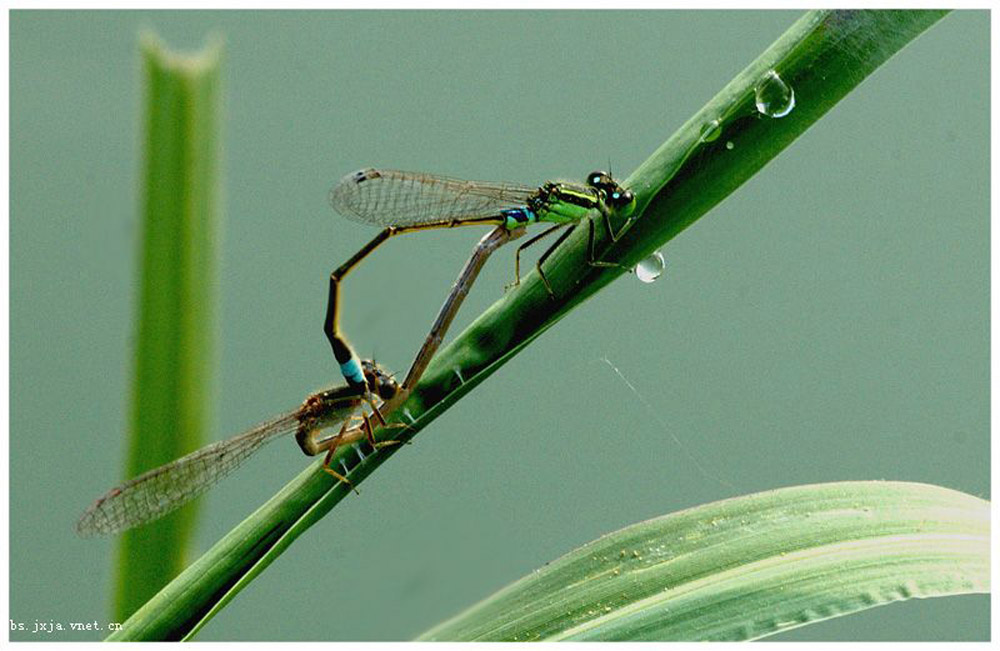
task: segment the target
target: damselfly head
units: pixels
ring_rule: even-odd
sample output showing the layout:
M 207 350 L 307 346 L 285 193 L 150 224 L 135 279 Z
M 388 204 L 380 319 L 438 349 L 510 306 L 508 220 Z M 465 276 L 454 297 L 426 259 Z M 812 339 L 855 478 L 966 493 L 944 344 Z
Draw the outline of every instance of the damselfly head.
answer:
M 630 213 L 635 203 L 635 198 L 634 194 L 631 190 L 618 187 L 616 190 L 609 191 L 606 196 L 606 200 L 609 206 L 624 213 Z
M 587 184 L 603 193 L 605 203 L 610 207 L 621 212 L 630 212 L 634 205 L 635 197 L 633 192 L 620 186 L 612 177 L 609 173 L 602 171 L 596 171 L 588 175 Z
M 362 363 L 363 370 L 369 389 L 375 393 L 383 400 L 389 400 L 393 398 L 398 394 L 400 387 L 393 375 L 372 360 L 363 360 Z

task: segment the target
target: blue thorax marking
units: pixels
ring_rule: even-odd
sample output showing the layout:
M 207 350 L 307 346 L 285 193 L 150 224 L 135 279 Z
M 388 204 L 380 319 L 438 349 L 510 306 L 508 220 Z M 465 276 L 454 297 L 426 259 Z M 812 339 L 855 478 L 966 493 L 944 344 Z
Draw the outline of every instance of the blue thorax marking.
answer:
M 501 214 L 504 219 L 504 227 L 509 230 L 512 230 L 538 221 L 537 215 L 530 209 L 526 207 L 501 210 Z

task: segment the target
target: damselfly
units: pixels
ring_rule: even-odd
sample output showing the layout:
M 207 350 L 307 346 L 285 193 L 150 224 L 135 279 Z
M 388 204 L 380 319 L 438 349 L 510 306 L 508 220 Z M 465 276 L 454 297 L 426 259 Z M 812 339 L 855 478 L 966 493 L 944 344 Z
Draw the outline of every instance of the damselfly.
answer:
M 595 208 L 602 214 L 609 238 L 616 242 L 631 224 L 631 218 L 615 232 L 610 219 L 611 210 L 630 218 L 635 206 L 635 198 L 632 192 L 623 188 L 606 172 L 598 171 L 588 175 L 586 186 L 564 182 L 548 182 L 538 187 L 514 184 L 471 181 L 420 173 L 370 168 L 344 176 L 330 191 L 330 202 L 335 211 L 352 220 L 385 227 L 383 231 L 333 273 L 340 279 L 389 237 L 415 231 L 473 225 L 499 225 L 511 231 L 535 223 L 552 223 L 553 227 L 519 247 L 519 251 L 565 226 L 578 224 Z M 568 235 L 568 231 L 542 255 L 543 261 Z M 591 237 L 590 262 L 600 264 L 593 252 L 593 237 Z M 544 280 L 540 260 L 538 267 Z M 551 292 L 551 287 L 546 280 L 546 287 Z
M 478 244 L 444 303 L 433 326 L 402 384 L 374 362 L 367 360 L 359 363 L 365 383 L 339 386 L 311 395 L 297 409 L 270 419 L 235 437 L 211 444 L 175 461 L 149 471 L 114 488 L 98 499 L 86 510 L 77 523 L 77 531 L 82 536 L 117 533 L 164 516 L 203 493 L 239 467 L 264 445 L 293 431 L 304 454 L 314 456 L 327 451 L 322 469 L 350 486 L 347 476 L 351 469 L 342 461 L 343 475 L 330 467 L 335 450 L 341 443 L 353 443 L 365 438 L 377 449 L 394 441 L 375 442 L 372 435 L 372 424 L 367 415 L 355 416 L 358 409 L 371 399 L 370 392 L 378 396 L 378 404 L 371 402 L 373 414 L 385 424 L 376 408 L 384 406 L 389 413 L 404 400 L 420 378 L 437 349 L 460 306 L 489 255 L 498 247 L 517 236 L 502 229 L 495 229 Z M 335 431 L 340 426 L 336 435 L 322 438 L 323 433 Z M 351 420 L 361 420 L 360 426 L 348 427 Z
M 631 224 L 636 200 L 632 192 L 619 186 L 608 173 L 597 171 L 588 176 L 586 185 L 561 182 L 548 182 L 538 187 L 513 184 L 470 181 L 426 174 L 369 168 L 344 176 L 330 192 L 330 203 L 337 212 L 352 220 L 383 226 L 383 230 L 331 275 L 324 331 L 345 376 L 352 382 L 351 373 L 357 378 L 356 361 L 351 358 L 351 348 L 339 331 L 339 284 L 347 274 L 386 240 L 396 235 L 416 231 L 474 225 L 496 225 L 510 232 L 523 232 L 523 228 L 533 223 L 552 223 L 551 227 L 526 242 L 517 249 L 515 260 L 516 284 L 520 279 L 520 254 L 527 247 L 568 225 L 576 226 L 596 209 L 602 215 L 608 237 L 616 242 Z M 554 297 L 554 292 L 543 270 L 543 263 L 572 232 L 572 228 L 565 231 L 538 259 L 536 266 L 540 277 L 550 295 Z M 596 259 L 593 221 L 588 218 L 588 263 L 594 266 L 619 266 Z M 611 223 L 611 212 L 629 217 L 616 232 Z
M 347 431 L 347 424 L 364 401 L 357 388 L 349 386 L 338 386 L 311 395 L 297 409 L 275 417 L 231 438 L 208 445 L 188 455 L 138 476 L 109 491 L 90 506 L 76 523 L 77 532 L 82 536 L 116 533 L 166 515 L 206 491 L 239 467 L 264 445 L 293 431 L 303 451 L 310 455 L 311 435 L 322 430 L 337 427 Z M 397 382 L 374 362 L 366 360 L 363 365 L 369 386 L 384 400 L 390 400 L 400 390 Z

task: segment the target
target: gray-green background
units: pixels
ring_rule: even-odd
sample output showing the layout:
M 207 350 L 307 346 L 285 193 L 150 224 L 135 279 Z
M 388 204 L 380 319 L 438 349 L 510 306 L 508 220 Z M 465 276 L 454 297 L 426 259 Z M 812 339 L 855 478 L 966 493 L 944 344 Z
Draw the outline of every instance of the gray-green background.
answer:
M 407 639 L 580 544 L 630 523 L 729 496 L 791 485 L 846 479 L 893 479 L 928 482 L 988 497 L 989 17 L 984 11 L 950 15 L 893 59 L 750 182 L 664 249 L 669 271 L 652 286 L 627 275 L 566 318 L 431 426 L 265 572 L 207 627 L 199 639 Z M 553 177 L 575 179 L 610 163 L 618 176 L 626 174 L 798 17 L 797 12 L 133 13 L 14 12 L 11 17 L 11 333 L 10 618 L 26 623 L 108 620 L 112 541 L 76 539 L 72 523 L 88 502 L 120 479 L 136 279 L 139 28 L 153 26 L 173 47 L 196 48 L 211 31 L 225 35 L 225 218 L 220 273 L 220 344 L 216 438 L 230 435 L 297 402 L 338 375 L 321 330 L 327 274 L 376 231 L 335 216 L 325 204 L 327 189 L 343 174 L 367 164 L 533 184 Z M 362 353 L 404 371 L 478 231 L 418 235 L 393 241 L 349 279 L 345 328 Z M 986 596 L 900 603 L 784 634 L 783 639 L 985 639 L 990 634 Z M 203 550 L 298 472 L 306 461 L 291 442 L 276 444 L 208 497 L 198 543 Z M 499 296 L 513 272 L 513 251 L 498 253 L 456 323 L 456 331 Z M 608 359 L 637 387 L 638 396 L 602 361 Z M 97 634 L 65 634 L 54 639 L 97 639 Z M 53 639 L 15 632 L 13 639 Z

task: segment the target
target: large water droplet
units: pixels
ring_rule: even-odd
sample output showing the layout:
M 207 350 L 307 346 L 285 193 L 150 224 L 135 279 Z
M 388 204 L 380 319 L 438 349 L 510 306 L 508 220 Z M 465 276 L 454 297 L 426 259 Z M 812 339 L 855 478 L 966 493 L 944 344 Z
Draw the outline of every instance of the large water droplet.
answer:
M 634 270 L 637 278 L 644 283 L 651 283 L 657 280 L 661 275 L 665 267 L 665 261 L 663 255 L 658 251 L 652 254 L 638 263 Z
M 700 140 L 704 143 L 709 143 L 718 139 L 722 132 L 721 122 L 717 119 L 715 119 L 703 125 L 700 132 Z
M 755 88 L 755 101 L 757 110 L 762 114 L 772 118 L 781 118 L 787 116 L 793 109 L 795 105 L 794 90 L 786 84 L 774 70 L 769 70 Z

